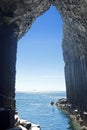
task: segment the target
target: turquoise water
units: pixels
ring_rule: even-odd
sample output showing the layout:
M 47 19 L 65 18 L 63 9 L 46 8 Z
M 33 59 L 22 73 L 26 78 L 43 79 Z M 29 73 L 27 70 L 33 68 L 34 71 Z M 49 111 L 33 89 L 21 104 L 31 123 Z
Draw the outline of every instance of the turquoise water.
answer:
M 63 114 L 55 105 L 51 106 L 50 103 L 52 101 L 57 102 L 59 98 L 65 97 L 65 92 L 58 92 L 54 93 L 18 93 L 16 94 L 16 98 L 17 110 L 21 118 L 26 119 L 33 123 L 38 124 L 40 124 L 41 128 L 41 130 L 70 130 L 70 122 L 66 115 Z

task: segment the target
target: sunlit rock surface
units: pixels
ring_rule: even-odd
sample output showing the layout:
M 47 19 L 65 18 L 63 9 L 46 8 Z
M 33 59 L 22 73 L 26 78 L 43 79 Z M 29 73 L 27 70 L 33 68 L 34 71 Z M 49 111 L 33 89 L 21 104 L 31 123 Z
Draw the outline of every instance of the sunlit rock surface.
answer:
M 61 15 L 63 22 L 63 40 L 62 45 L 63 49 L 63 53 L 65 64 L 65 73 L 66 85 L 67 95 L 68 101 L 77 106 L 81 109 L 83 110 L 87 110 L 87 0 L 0 0 L 0 108 L 4 108 L 6 109 L 8 108 L 15 112 L 15 84 L 16 66 L 15 68 L 16 62 L 17 42 L 29 29 L 36 18 L 42 14 L 49 9 L 51 5 L 55 6 Z

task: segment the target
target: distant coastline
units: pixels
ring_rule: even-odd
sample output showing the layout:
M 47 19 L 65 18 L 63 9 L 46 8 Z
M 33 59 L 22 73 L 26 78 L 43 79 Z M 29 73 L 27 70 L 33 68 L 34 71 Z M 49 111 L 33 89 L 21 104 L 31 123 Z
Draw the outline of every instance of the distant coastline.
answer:
M 16 91 L 16 93 L 66 93 L 66 91 Z

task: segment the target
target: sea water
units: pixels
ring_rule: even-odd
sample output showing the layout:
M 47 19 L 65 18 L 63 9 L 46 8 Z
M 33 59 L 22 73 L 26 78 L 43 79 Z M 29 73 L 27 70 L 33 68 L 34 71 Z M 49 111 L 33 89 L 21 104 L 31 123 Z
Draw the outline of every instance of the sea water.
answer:
M 16 93 L 16 107 L 19 114 L 22 119 L 28 120 L 33 123 L 38 124 L 41 126 L 41 130 L 71 130 L 70 123 L 70 121 L 68 117 L 60 110 L 55 106 L 57 105 L 52 105 L 50 104 L 51 102 L 52 101 L 56 103 L 58 100 L 59 99 L 65 97 L 65 92 L 42 92 L 34 93 L 36 92 L 32 92 L 30 93 Z

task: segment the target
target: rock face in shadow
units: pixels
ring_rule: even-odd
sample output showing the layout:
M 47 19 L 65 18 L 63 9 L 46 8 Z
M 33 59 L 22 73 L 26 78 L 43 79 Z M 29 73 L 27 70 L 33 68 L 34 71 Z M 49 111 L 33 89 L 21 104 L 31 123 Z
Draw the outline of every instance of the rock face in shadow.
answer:
M 10 109 L 15 111 L 15 86 L 16 62 L 17 42 L 29 29 L 36 18 L 42 14 L 49 9 L 51 5 L 54 5 L 61 15 L 63 22 L 63 40 L 62 45 L 63 49 L 63 53 L 65 64 L 65 75 L 66 85 L 67 95 L 68 101 L 77 106 L 81 109 L 83 110 L 87 110 L 87 0 L 12 0 L 0 0 L 0 108 Z
M 5 129 L 13 126 L 14 124 L 15 105 L 15 74 L 16 70 L 15 72 L 16 58 L 17 44 L 17 40 L 18 32 L 17 34 L 18 29 L 16 25 L 14 24 L 12 24 L 8 26 L 1 31 L 0 32 L 0 115 L 3 115 L 1 116 L 0 117 L 0 128 L 1 130 L 5 130 Z M 16 32 L 13 31 L 15 30 Z M 5 122 L 3 122 L 4 120 Z M 4 123 L 4 125 L 2 124 Z
M 59 5 L 57 0 L 55 1 L 55 5 L 61 14 L 61 15 L 63 19 L 63 42 L 62 46 L 63 48 L 63 52 L 65 64 L 65 75 L 66 83 L 67 95 L 68 101 L 72 103 L 75 107 L 75 105 L 82 110 L 87 110 L 87 89 L 87 8 L 87 1 L 77 0 L 68 0 L 64 2 L 65 1 L 60 2 L 60 3 L 62 6 Z

